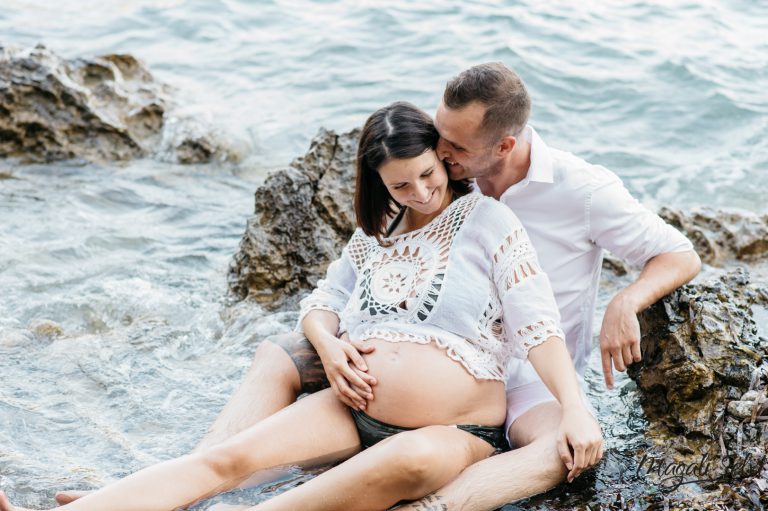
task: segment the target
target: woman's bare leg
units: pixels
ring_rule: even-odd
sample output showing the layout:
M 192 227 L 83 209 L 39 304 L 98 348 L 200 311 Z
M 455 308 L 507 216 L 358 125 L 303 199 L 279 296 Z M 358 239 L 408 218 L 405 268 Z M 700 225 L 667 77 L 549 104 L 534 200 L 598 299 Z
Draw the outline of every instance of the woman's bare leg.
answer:
M 385 510 L 400 501 L 417 499 L 443 486 L 454 478 L 466 467 L 492 454 L 494 448 L 485 441 L 457 428 L 446 426 L 432 426 L 398 434 L 383 441 L 302 485 L 248 510 L 253 511 L 300 510 L 304 511 L 361 510 Z
M 229 439 L 208 449 L 149 467 L 73 502 L 56 509 L 66 511 L 168 511 L 234 487 L 257 470 L 288 464 L 300 464 L 322 459 L 339 459 L 355 453 L 359 448 L 359 438 L 348 408 L 337 400 L 331 390 L 327 389 L 299 401 Z M 0 502 L 0 511 L 13 511 L 5 506 Z
M 262 341 L 256 350 L 251 366 L 241 384 L 216 419 L 207 433 L 192 452 L 198 452 L 221 442 L 250 427 L 294 402 L 300 390 L 300 377 L 296 366 L 286 351 L 281 347 L 281 343 L 290 343 L 303 337 L 299 334 L 285 334 L 278 336 L 273 336 Z M 64 505 L 93 492 L 87 491 L 68 490 L 56 493 L 55 499 L 59 505 Z

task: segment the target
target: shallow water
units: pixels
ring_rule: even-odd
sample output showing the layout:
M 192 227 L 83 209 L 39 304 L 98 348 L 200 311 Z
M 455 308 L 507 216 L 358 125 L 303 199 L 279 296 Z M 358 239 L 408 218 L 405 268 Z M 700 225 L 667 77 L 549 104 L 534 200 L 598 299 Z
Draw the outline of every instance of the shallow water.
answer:
M 180 109 L 245 146 L 245 161 L 237 166 L 182 167 L 148 159 L 112 166 L 64 164 L 25 166 L 0 161 L 0 486 L 21 503 L 43 506 L 58 487 L 95 486 L 160 459 L 186 452 L 199 439 L 242 377 L 259 338 L 290 328 L 293 314 L 269 315 L 256 307 L 231 309 L 225 303 L 225 273 L 253 206 L 252 192 L 268 170 L 302 154 L 319 126 L 342 130 L 358 126 L 372 110 L 392 100 L 407 99 L 433 112 L 446 79 L 477 61 L 503 60 L 522 74 L 534 98 L 533 123 L 549 143 L 614 169 L 648 207 L 730 206 L 765 212 L 768 164 L 768 4 L 744 0 L 600 2 L 413 2 L 174 0 L 121 2 L 82 0 L 68 2 L 5 0 L 0 8 L 0 44 L 33 45 L 41 41 L 68 58 L 123 51 L 143 59 L 158 78 L 175 86 Z M 616 391 L 603 393 L 597 357 L 587 377 L 608 438 L 609 457 L 596 474 L 571 490 L 580 497 L 557 497 L 563 502 L 604 500 L 623 487 L 629 495 L 646 493 L 627 454 L 640 446 L 644 424 L 633 382 L 621 377 Z M 234 496 L 253 502 L 309 476 L 292 471 L 286 483 Z M 618 283 L 608 283 L 600 296 L 603 307 Z

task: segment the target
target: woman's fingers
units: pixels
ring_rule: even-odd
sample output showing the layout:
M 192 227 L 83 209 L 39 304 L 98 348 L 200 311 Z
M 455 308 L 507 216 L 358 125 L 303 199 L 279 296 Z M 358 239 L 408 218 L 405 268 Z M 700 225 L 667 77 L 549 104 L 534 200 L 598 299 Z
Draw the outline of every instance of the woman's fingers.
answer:
M 361 371 L 354 367 L 353 366 L 352 370 L 355 371 L 358 376 L 362 379 L 370 386 L 376 385 L 377 381 L 376 378 L 371 375 L 367 372 L 365 372 Z
M 341 375 L 347 380 L 349 384 L 365 389 L 365 393 L 371 393 L 372 391 L 369 385 L 359 376 L 359 372 L 356 372 L 353 367 L 347 366 L 341 369 Z
M 372 352 L 375 350 L 375 346 L 373 344 L 359 341 L 350 341 L 350 343 L 358 352 L 367 354 Z
M 331 382 L 331 387 L 337 399 L 347 406 L 354 408 L 357 408 L 357 405 L 340 391 L 340 390 L 334 381 Z
M 366 400 L 353 390 L 343 376 L 339 375 L 337 378 L 336 383 L 341 393 L 350 399 L 354 403 L 353 407 L 364 410 L 366 406 Z
M 368 370 L 367 366 L 361 355 L 355 347 L 351 345 L 345 345 L 344 350 L 346 354 L 349 359 L 359 370 L 364 371 Z

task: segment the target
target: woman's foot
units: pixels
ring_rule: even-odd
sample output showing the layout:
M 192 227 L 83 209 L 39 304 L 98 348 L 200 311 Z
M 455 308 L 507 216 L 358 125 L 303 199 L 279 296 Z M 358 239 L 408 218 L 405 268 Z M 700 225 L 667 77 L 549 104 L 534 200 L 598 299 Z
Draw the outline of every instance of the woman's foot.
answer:
M 207 511 L 240 511 L 250 509 L 251 506 L 241 505 L 234 505 L 222 503 L 219 503 L 207 508 Z
M 26 508 L 23 508 L 12 506 L 8 500 L 7 497 L 3 491 L 0 491 L 0 511 L 33 511 Z
M 58 505 L 62 506 L 70 503 L 93 492 L 91 491 L 85 491 L 72 490 L 68 491 L 63 491 L 55 493 L 55 499 Z

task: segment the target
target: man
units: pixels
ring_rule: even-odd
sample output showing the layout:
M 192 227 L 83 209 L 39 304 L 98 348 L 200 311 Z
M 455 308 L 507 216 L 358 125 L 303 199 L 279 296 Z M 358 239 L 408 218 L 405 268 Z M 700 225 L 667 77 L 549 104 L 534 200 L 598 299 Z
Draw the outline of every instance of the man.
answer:
M 549 275 L 561 313 L 569 351 L 582 377 L 591 347 L 593 315 L 603 248 L 644 267 L 639 279 L 613 298 L 606 311 L 600 338 L 606 385 L 613 386 L 612 367 L 624 372 L 627 365 L 641 360 L 637 313 L 697 274 L 700 263 L 688 240 L 630 197 L 617 177 L 602 167 L 591 165 L 567 153 L 548 148 L 527 122 L 530 111 L 530 98 L 518 76 L 502 64 L 492 63 L 471 67 L 449 82 L 435 120 L 441 138 L 437 151 L 453 178 L 475 178 L 480 191 L 509 205 L 523 223 L 538 252 L 541 265 Z M 492 457 L 470 467 L 446 487 L 404 509 L 458 509 L 487 510 L 546 490 L 565 480 L 571 480 L 600 459 L 601 440 L 575 436 L 560 422 L 561 408 L 526 361 L 513 361 L 508 384 L 507 436 L 515 450 Z M 328 386 L 316 352 L 294 335 L 270 338 L 261 343 L 244 381 L 196 450 L 214 445 L 294 402 L 299 393 Z M 333 387 L 342 400 L 352 405 L 364 403 L 370 394 L 375 375 L 360 374 L 359 386 Z M 361 356 L 351 346 L 347 354 L 353 365 L 363 366 Z M 60 504 L 77 496 L 74 492 L 57 495 Z M 355 347 L 361 353 L 368 351 L 362 344 Z
M 466 70 L 448 83 L 435 118 L 441 138 L 437 151 L 453 179 L 474 177 L 481 192 L 501 200 L 517 214 L 536 248 L 542 266 L 549 276 L 561 314 L 566 341 L 578 373 L 583 376 L 591 350 L 592 320 L 604 248 L 643 268 L 639 278 L 612 299 L 606 310 L 600 333 L 600 346 L 605 383 L 611 389 L 614 383 L 612 370 L 624 371 L 628 365 L 641 360 L 637 314 L 665 295 L 692 279 L 700 269 L 700 260 L 687 239 L 633 199 L 613 173 L 564 152 L 549 148 L 527 123 L 531 101 L 520 78 L 501 63 L 489 63 Z M 507 386 L 509 439 L 514 450 L 476 463 L 441 490 L 402 509 L 444 509 L 479 510 L 494 509 L 512 501 L 546 491 L 566 479 L 570 481 L 585 467 L 563 467 L 562 456 L 556 449 L 560 412 L 559 405 L 532 371 L 529 363 L 515 360 Z

